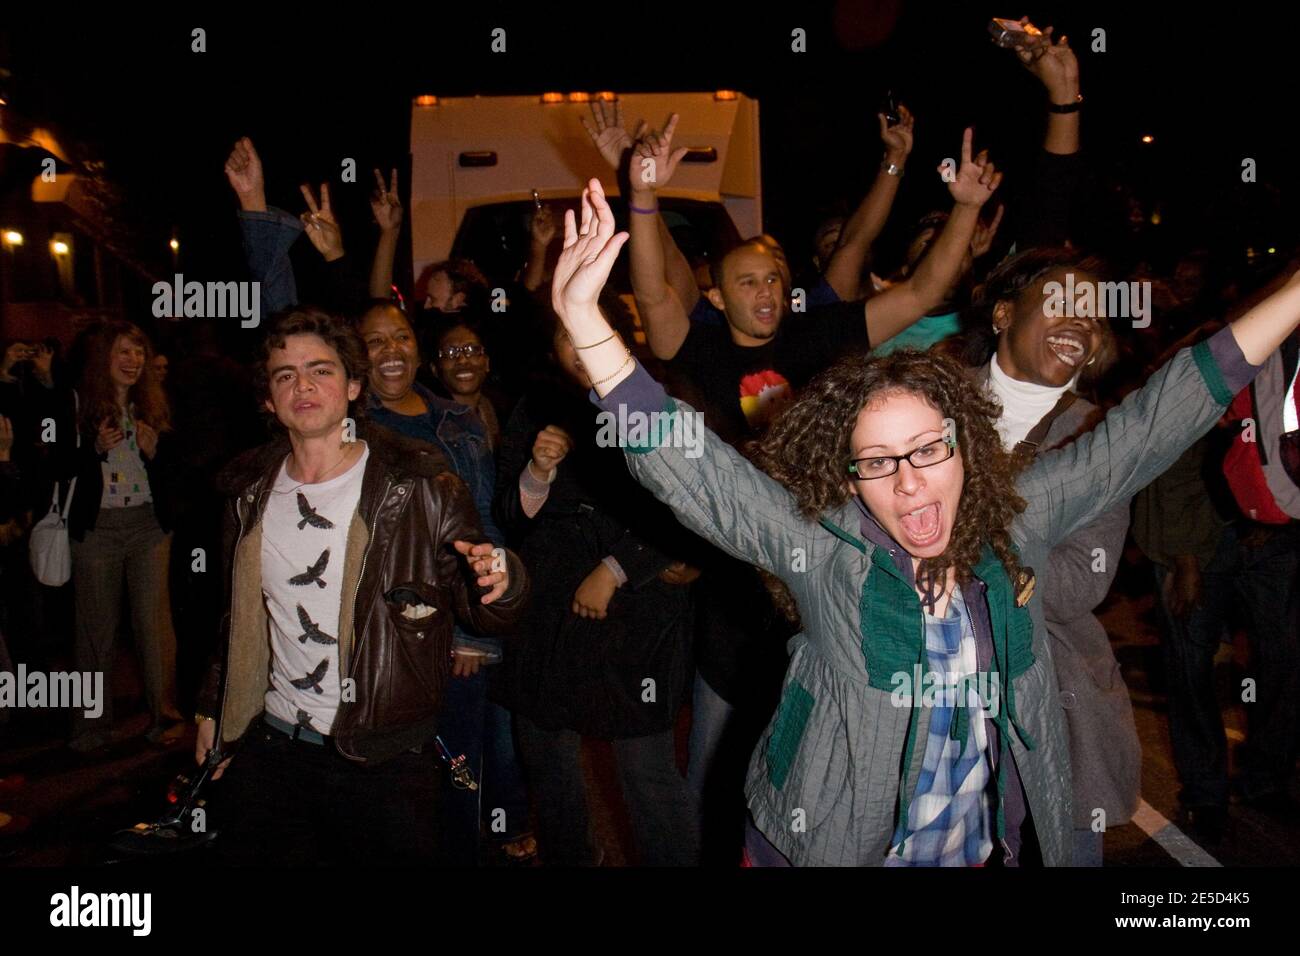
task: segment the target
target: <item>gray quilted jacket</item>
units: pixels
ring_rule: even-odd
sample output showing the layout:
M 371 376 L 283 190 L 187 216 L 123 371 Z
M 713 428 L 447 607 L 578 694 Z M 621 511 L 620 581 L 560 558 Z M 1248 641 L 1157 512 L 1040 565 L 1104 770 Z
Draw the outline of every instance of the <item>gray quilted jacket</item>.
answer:
M 852 533 L 864 527 L 862 515 L 851 501 L 816 524 L 799 515 L 789 492 L 708 431 L 699 448 L 698 417 L 687 427 L 680 417 L 698 414 L 670 397 L 640 367 L 598 404 L 621 418 L 635 411 L 654 416 L 650 429 L 620 436 L 632 474 L 675 512 L 681 522 L 725 551 L 778 575 L 796 596 L 805 630 L 790 641 L 791 657 L 780 708 L 752 758 L 745 791 L 757 828 L 796 865 L 878 865 L 883 862 L 905 801 L 914 791 L 925 747 L 908 741 L 927 739 L 929 709 L 896 705 L 887 680 L 868 672 L 874 642 L 888 643 L 888 635 L 861 633 L 863 616 L 873 619 L 868 576 L 883 573 L 873 554 L 882 544 Z M 1231 399 L 1259 370 L 1246 362 L 1228 328 L 1208 341 L 1180 352 L 1088 434 L 1064 448 L 1041 454 L 1019 479 L 1018 490 L 1028 504 L 1011 529 L 1023 564 L 1036 570 L 1040 585 L 1027 607 L 1032 625 L 1032 660 L 1009 684 L 1016 732 L 1006 734 L 1046 866 L 1069 865 L 1072 817 L 1069 748 L 1041 596 L 1052 547 L 1152 481 L 1218 419 Z M 896 545 L 888 548 L 897 564 L 905 557 Z M 904 782 L 899 779 L 907 749 L 911 751 Z

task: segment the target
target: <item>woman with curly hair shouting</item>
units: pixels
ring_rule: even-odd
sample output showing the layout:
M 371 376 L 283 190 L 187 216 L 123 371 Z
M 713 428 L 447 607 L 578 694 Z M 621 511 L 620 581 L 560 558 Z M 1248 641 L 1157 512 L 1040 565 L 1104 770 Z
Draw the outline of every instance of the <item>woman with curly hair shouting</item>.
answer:
M 1155 478 L 1213 423 L 1300 319 L 1300 276 L 1212 338 L 1176 355 L 1087 435 L 1019 470 L 997 435 L 998 406 L 950 358 L 909 352 L 847 359 L 812 383 L 771 429 L 754 464 L 706 431 L 702 447 L 681 439 L 695 411 L 673 399 L 635 362 L 595 304 L 627 234 L 617 233 L 598 180 L 583 195 L 581 225 L 566 213 L 564 249 L 554 275 L 553 303 L 590 374 L 598 404 L 629 425 L 620 437 L 631 472 L 689 527 L 726 551 L 779 576 L 796 597 L 805 631 L 794 639 L 781 705 L 751 762 L 746 791 L 753 822 L 745 850 L 750 862 L 805 865 L 1019 865 L 1022 854 L 1050 866 L 1070 863 L 1071 805 L 1069 750 L 1037 578 L 1046 575 L 1051 547 Z

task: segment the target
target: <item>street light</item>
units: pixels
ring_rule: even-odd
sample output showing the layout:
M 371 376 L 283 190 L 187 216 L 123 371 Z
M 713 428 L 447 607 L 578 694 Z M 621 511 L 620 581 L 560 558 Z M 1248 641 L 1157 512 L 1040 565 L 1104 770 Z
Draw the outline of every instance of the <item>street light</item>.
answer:
M 177 239 L 173 238 L 169 241 L 169 246 L 172 252 L 174 253 L 178 252 L 179 248 L 179 243 Z
M 14 230 L 6 230 L 3 234 L 3 240 L 6 245 L 12 247 L 21 246 L 24 242 L 24 238 L 22 234 Z
M 69 246 L 66 242 L 59 240 L 53 240 L 50 244 L 51 251 L 56 256 L 64 256 L 68 254 L 70 250 Z

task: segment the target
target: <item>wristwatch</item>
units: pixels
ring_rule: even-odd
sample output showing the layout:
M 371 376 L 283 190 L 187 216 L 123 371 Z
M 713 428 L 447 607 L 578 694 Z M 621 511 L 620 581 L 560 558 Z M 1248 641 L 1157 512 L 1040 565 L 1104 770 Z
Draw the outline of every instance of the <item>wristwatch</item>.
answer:
M 883 160 L 881 164 L 880 169 L 890 176 L 901 176 L 903 169 L 902 165 L 892 163 L 887 160 Z

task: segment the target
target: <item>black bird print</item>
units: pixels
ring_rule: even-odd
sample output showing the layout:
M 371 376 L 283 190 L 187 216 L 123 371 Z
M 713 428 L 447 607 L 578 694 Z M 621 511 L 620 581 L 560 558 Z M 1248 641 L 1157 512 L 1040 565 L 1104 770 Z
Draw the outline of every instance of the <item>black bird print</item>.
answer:
M 313 671 L 301 678 L 291 680 L 292 685 L 301 690 L 312 689 L 318 694 L 324 694 L 320 682 L 328 669 L 329 662 L 328 658 L 323 658 Z
M 308 500 L 300 490 L 297 494 L 298 509 L 302 519 L 297 526 L 300 531 L 308 524 L 315 528 L 322 529 L 333 529 L 334 523 L 322 516 L 318 515 L 314 508 L 309 504 Z
M 297 717 L 296 725 L 304 728 L 311 729 L 312 716 L 305 711 L 299 708 L 296 715 Z
M 305 632 L 298 636 L 300 643 L 305 644 L 308 639 L 320 644 L 329 645 L 337 643 L 337 639 L 325 633 L 312 621 L 302 605 L 297 604 L 297 616 Z
M 326 588 L 326 583 L 320 578 L 328 564 L 329 556 L 329 549 L 327 548 L 321 554 L 317 561 L 309 567 L 305 573 L 296 575 L 289 579 L 290 585 L 303 586 L 315 583 L 322 589 Z

